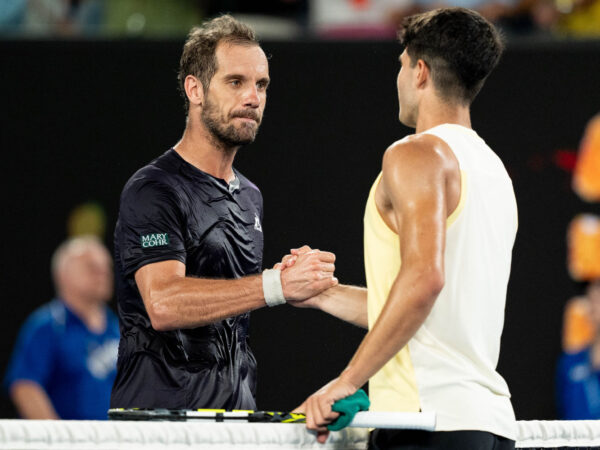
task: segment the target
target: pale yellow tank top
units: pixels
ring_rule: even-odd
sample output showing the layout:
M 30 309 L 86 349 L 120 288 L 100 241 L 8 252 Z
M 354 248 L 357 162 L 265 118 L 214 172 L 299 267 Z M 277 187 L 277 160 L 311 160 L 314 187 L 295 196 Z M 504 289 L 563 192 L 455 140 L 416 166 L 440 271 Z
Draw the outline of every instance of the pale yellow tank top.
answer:
M 496 370 L 513 245 L 517 227 L 517 213 L 512 184 L 500 160 L 474 131 L 457 125 L 446 124 L 426 131 L 443 139 L 456 155 L 461 171 L 461 192 L 458 206 L 446 220 L 445 285 L 426 320 L 406 346 L 369 380 L 369 393 L 372 411 L 435 412 L 437 417 L 436 431 L 483 430 L 514 439 L 516 428 L 508 387 Z M 386 302 L 401 267 L 399 236 L 387 226 L 377 209 L 374 193 L 382 177 L 380 173 L 372 187 L 367 201 L 364 218 L 364 248 L 366 277 L 368 290 L 368 316 L 369 330 L 373 327 Z
M 400 259 L 399 236 L 388 227 L 379 214 L 375 201 L 375 192 L 382 176 L 380 172 L 370 191 L 366 206 L 364 218 L 364 250 L 366 277 L 368 289 L 368 321 L 370 330 L 377 319 L 400 269 Z M 409 411 L 418 412 L 420 408 L 414 373 L 409 354 L 408 345 L 401 349 L 384 367 L 369 380 L 369 393 L 373 411 Z

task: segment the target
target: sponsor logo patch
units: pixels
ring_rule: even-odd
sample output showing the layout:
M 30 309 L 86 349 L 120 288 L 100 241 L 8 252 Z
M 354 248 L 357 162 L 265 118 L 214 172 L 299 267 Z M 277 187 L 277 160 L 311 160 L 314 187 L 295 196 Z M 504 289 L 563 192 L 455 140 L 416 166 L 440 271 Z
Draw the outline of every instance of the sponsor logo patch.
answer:
M 160 246 L 165 246 L 169 244 L 169 240 L 168 233 L 152 233 L 154 234 L 142 235 L 141 238 L 141 244 L 143 248 L 148 248 Z

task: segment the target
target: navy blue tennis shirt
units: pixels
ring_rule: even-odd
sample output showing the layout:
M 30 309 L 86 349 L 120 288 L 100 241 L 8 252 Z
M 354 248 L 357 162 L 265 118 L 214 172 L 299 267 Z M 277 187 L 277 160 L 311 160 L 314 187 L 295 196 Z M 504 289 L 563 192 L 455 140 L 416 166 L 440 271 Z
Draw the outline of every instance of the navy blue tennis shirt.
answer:
M 236 180 L 229 184 L 198 169 L 181 158 L 175 150 L 171 149 L 134 174 L 126 184 L 121 196 L 119 215 L 115 231 L 115 276 L 121 337 L 117 366 L 117 374 L 111 397 L 111 408 L 193 408 L 255 409 L 256 362 L 248 344 L 249 312 L 202 327 L 161 332 L 153 329 L 134 278 L 136 271 L 146 264 L 169 260 L 178 260 L 186 265 L 186 275 L 201 278 L 234 279 L 261 272 L 263 248 L 262 219 L 262 196 L 258 188 L 234 169 Z

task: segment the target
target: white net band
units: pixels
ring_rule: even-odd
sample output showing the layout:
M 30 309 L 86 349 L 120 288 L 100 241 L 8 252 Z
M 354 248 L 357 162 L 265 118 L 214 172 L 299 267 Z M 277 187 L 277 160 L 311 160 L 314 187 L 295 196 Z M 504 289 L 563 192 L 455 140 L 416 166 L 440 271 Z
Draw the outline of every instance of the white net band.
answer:
M 594 421 L 589 420 L 585 421 L 518 421 L 518 435 L 517 448 L 558 448 L 565 447 L 569 448 L 577 447 L 585 449 L 590 448 L 600 447 L 600 421 Z
M 317 443 L 314 434 L 307 432 L 304 425 L 298 424 L 187 422 L 78 421 L 50 421 L 0 420 L 0 449 L 25 450 L 149 450 L 166 449 L 170 450 L 209 449 L 239 450 L 300 449 L 367 449 L 368 430 L 363 428 L 347 428 L 339 432 L 333 432 L 325 445 Z M 519 421 L 517 448 L 538 449 L 554 448 L 579 449 L 600 448 L 600 421 Z

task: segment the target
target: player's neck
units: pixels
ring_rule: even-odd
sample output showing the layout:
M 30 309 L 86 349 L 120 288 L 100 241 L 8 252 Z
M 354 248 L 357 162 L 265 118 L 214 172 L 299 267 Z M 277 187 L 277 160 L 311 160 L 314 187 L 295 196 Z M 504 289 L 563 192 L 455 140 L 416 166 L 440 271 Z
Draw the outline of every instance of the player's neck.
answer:
M 174 147 L 175 150 L 185 161 L 206 173 L 229 182 L 235 178 L 232 166 L 238 148 L 225 148 L 203 127 L 188 127 L 186 129 L 182 138 Z
M 449 104 L 441 101 L 434 96 L 429 98 L 425 98 L 419 108 L 419 113 L 416 126 L 416 133 L 420 133 L 427 130 L 442 124 L 456 124 L 467 128 L 471 128 L 470 110 L 469 106 Z

